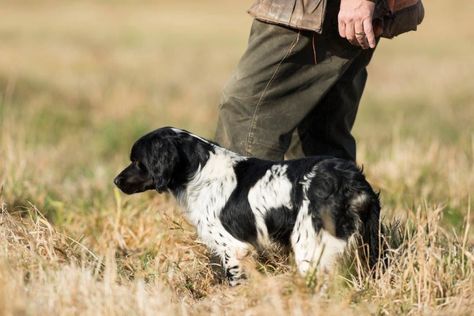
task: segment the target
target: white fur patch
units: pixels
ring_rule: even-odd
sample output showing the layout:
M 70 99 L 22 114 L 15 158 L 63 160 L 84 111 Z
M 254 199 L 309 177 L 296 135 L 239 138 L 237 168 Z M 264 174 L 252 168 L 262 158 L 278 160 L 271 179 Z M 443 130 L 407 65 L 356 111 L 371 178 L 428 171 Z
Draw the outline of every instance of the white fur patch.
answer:
M 292 208 L 291 195 L 292 184 L 287 176 L 287 165 L 273 165 L 265 174 L 249 191 L 248 200 L 255 217 L 257 230 L 258 242 L 263 245 L 268 245 L 270 242 L 268 234 L 268 230 L 265 223 L 265 216 L 268 211 L 275 208 L 283 207 Z
M 332 235 L 323 229 L 320 233 L 319 245 L 316 250 L 316 260 L 319 261 L 319 268 L 325 271 L 329 270 L 333 265 L 335 260 L 343 253 L 346 246 L 347 242 Z

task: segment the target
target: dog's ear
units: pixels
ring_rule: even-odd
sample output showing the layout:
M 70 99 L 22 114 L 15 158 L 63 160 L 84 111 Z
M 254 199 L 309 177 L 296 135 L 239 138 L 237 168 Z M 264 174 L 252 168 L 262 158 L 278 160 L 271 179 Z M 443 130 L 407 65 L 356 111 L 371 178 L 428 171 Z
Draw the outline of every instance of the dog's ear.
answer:
M 179 162 L 179 153 L 174 139 L 170 138 L 161 138 L 153 141 L 150 148 L 151 152 L 149 154 L 150 160 L 149 158 L 148 166 L 154 182 L 155 188 L 159 193 L 166 191 L 173 178 L 174 171 Z

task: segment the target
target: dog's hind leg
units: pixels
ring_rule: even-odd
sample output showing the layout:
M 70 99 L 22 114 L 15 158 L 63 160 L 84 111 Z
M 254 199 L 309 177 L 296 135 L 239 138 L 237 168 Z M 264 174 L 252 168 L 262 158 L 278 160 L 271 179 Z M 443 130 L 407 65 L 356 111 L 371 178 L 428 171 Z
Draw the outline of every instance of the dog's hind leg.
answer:
M 295 261 L 299 272 L 302 276 L 306 276 L 307 272 L 311 272 L 317 269 L 327 273 L 331 269 L 334 262 L 338 255 L 343 253 L 347 243 L 345 240 L 337 238 L 322 228 L 317 231 L 315 230 L 312 217 L 308 209 L 309 201 L 305 200 L 302 205 L 297 217 L 294 229 L 291 236 L 291 242 L 295 257 Z

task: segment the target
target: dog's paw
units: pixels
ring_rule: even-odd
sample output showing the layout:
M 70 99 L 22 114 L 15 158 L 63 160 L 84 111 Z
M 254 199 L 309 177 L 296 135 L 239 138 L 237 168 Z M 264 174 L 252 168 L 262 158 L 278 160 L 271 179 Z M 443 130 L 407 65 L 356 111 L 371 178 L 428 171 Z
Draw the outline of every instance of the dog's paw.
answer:
M 244 282 L 247 278 L 245 274 L 242 273 L 238 275 L 229 276 L 228 274 L 227 280 L 230 286 L 233 287 L 243 284 Z
M 242 284 L 242 280 L 238 279 L 239 280 L 228 280 L 228 282 L 231 287 L 235 287 Z

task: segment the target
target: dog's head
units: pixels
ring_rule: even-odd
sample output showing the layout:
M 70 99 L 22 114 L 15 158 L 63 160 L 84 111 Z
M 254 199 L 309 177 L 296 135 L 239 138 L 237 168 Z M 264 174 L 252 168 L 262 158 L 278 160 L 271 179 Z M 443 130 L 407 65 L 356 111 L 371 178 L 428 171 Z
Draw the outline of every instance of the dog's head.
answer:
M 165 127 L 154 131 L 142 137 L 136 141 L 132 148 L 130 157 L 131 163 L 114 179 L 114 183 L 126 194 L 130 194 L 142 192 L 149 190 L 155 190 L 162 192 L 173 189 L 182 184 L 187 180 L 198 167 L 208 156 L 208 149 L 203 148 L 210 144 L 204 140 L 186 131 L 169 127 Z

